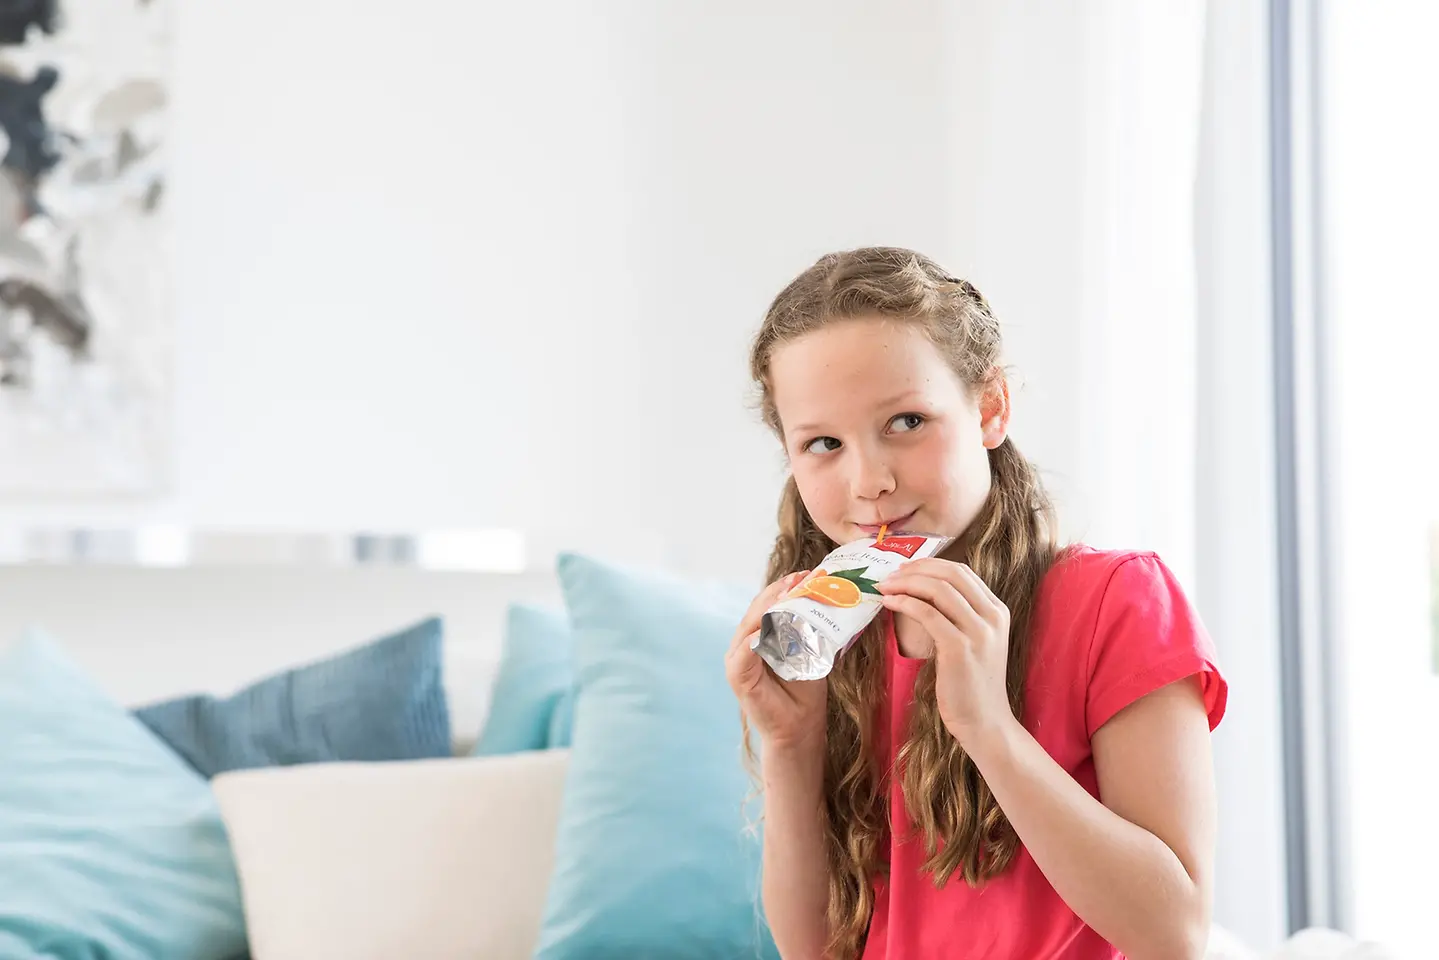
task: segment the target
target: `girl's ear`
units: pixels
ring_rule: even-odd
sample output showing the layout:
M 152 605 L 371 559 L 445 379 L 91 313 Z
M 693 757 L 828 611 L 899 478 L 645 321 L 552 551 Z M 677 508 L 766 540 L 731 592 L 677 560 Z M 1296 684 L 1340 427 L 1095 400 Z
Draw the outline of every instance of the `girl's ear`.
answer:
M 992 450 L 1002 445 L 1007 436 L 1011 413 L 1010 395 L 1007 379 L 999 368 L 995 368 L 985 382 L 979 398 L 979 408 L 983 441 L 985 447 Z

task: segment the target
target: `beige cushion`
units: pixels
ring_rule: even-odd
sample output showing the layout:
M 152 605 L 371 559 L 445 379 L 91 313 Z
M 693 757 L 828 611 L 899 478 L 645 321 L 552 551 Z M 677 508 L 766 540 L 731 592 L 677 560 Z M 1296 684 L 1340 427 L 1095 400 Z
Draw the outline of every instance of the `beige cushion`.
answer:
M 235 851 L 254 960 L 387 960 L 404 955 L 439 960 L 480 957 L 501 960 L 529 958 L 537 939 L 549 876 L 568 751 L 557 750 L 490 758 L 459 758 L 408 762 L 320 764 L 229 773 L 216 778 L 213 785 Z

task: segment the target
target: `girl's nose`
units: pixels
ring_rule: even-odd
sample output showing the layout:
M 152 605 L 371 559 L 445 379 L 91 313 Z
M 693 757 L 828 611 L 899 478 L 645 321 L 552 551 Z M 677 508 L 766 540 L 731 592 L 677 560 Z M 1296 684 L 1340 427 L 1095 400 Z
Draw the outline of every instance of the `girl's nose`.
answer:
M 895 478 L 888 464 L 883 458 L 871 455 L 859 454 L 854 459 L 854 471 L 852 479 L 852 494 L 859 499 L 874 500 L 893 492 L 895 488 Z

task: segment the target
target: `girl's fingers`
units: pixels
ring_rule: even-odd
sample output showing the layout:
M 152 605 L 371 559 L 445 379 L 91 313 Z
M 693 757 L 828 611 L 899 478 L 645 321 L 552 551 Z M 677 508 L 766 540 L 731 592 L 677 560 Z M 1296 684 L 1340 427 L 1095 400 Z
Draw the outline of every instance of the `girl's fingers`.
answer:
M 971 605 L 987 622 L 997 622 L 1009 613 L 1006 606 L 975 571 L 967 565 L 959 564 L 959 575 L 955 584 Z
M 732 682 L 738 687 L 741 680 L 745 681 L 744 685 L 751 688 L 760 678 L 752 671 L 765 669 L 762 659 L 751 647 L 754 637 L 759 631 L 763 614 L 786 592 L 808 575 L 809 571 L 797 571 L 772 583 L 756 597 L 736 630 L 726 654 L 726 666 Z
M 744 642 L 732 649 L 727 659 L 727 672 L 732 685 L 738 692 L 749 691 L 760 680 L 758 673 L 764 666 L 762 659 L 748 644 L 748 638 L 743 638 Z
M 758 631 L 752 630 L 746 633 L 741 626 L 736 632 L 732 640 L 731 645 L 727 653 L 727 658 L 733 658 L 735 654 L 741 650 L 748 650 L 753 638 Z
M 779 598 L 783 593 L 790 589 L 803 577 L 807 575 L 807 571 L 799 571 L 778 579 L 769 585 L 753 600 L 737 628 L 732 644 L 731 649 L 738 645 L 741 640 L 746 640 L 760 628 L 763 615 Z
M 918 622 L 926 629 L 933 641 L 937 652 L 939 647 L 963 642 L 963 635 L 953 622 L 929 602 L 907 594 L 890 594 L 882 597 L 881 601 L 883 605 L 896 612 L 910 617 Z
M 746 615 L 746 620 L 752 620 L 756 630 L 764 612 L 777 601 L 786 592 L 791 589 L 803 578 L 808 575 L 808 571 L 796 571 L 771 583 L 752 603 Z
M 1004 621 L 1008 614 L 1007 607 L 972 568 L 965 564 L 937 558 L 926 558 L 908 564 L 888 580 L 901 580 L 909 576 L 926 575 L 950 584 L 965 598 L 969 605 L 982 620 L 992 625 L 996 625 Z M 885 589 L 883 582 L 879 589 Z
M 881 589 L 887 596 L 906 595 L 923 600 L 934 607 L 962 632 L 978 635 L 975 631 L 983 631 L 985 624 L 983 618 L 977 613 L 969 599 L 952 582 L 926 575 L 901 573 L 887 579 L 880 584 Z

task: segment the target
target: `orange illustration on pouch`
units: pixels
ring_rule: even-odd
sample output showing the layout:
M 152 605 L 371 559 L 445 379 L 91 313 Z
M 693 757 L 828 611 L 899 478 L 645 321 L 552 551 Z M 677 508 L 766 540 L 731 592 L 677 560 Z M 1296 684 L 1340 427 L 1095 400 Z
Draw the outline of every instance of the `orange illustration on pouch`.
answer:
M 861 590 L 855 582 L 842 577 L 830 576 L 822 569 L 817 569 L 812 577 L 806 580 L 790 591 L 786 598 L 795 598 L 807 596 L 821 603 L 835 607 L 848 608 L 858 606 L 861 601 Z

